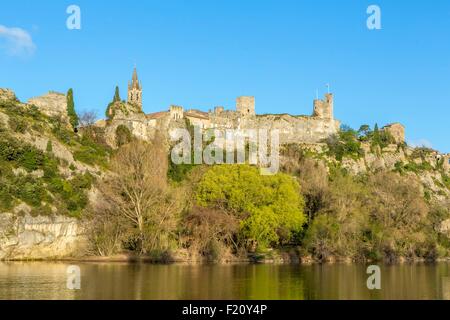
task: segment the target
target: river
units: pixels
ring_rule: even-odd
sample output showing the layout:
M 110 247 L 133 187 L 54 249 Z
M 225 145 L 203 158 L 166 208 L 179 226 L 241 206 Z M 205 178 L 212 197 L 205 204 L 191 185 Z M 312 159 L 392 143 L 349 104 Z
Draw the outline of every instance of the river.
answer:
M 352 264 L 276 265 L 265 264 L 253 265 L 168 265 L 113 263 L 23 262 L 0 262 L 0 299 L 201 299 L 288 299 L 293 300 L 316 299 L 450 299 L 450 263 L 381 265 L 381 290 L 368 290 L 366 283 L 368 277 L 365 265 Z M 67 274 L 69 265 L 78 265 L 80 273 L 80 290 L 68 289 L 68 278 L 76 274 Z M 77 283 L 70 278 L 69 284 Z

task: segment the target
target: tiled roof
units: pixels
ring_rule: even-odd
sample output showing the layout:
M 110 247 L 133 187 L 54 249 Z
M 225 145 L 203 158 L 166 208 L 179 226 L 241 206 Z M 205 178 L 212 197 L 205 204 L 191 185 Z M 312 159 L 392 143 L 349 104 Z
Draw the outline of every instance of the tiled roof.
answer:
M 166 115 L 167 115 L 168 112 L 166 111 L 161 111 L 163 112 L 158 112 L 154 113 L 146 114 L 146 118 L 149 119 L 157 119 L 162 117 Z

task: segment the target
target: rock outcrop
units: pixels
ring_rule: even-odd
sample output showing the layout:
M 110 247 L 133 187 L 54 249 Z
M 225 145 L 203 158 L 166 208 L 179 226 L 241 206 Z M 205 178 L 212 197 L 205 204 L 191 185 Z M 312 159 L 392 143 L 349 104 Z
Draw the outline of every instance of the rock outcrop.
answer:
M 28 104 L 34 105 L 39 108 L 40 112 L 50 117 L 60 117 L 63 121 L 68 121 L 67 108 L 67 99 L 64 94 L 50 91 L 50 92 L 40 97 L 32 98 L 28 100 Z
M 17 99 L 14 92 L 12 90 L 8 89 L 0 88 L 0 101 L 7 101 L 9 100 L 16 101 Z
M 61 258 L 79 254 L 80 250 L 85 245 L 85 240 L 80 223 L 77 219 L 63 216 L 43 216 L 33 217 L 28 214 L 20 215 L 9 213 L 2 213 L 0 216 L 0 260 L 11 260 L 46 259 Z

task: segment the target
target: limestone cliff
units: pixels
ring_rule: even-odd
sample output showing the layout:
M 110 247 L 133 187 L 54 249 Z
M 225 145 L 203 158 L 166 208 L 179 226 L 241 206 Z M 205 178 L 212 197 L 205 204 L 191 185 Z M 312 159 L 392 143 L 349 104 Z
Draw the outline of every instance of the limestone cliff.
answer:
M 42 96 L 33 98 L 28 100 L 28 104 L 38 106 L 39 111 L 44 114 L 50 117 L 60 117 L 64 121 L 68 122 L 67 109 L 67 100 L 66 95 L 52 91 Z
M 338 157 L 332 151 L 329 139 L 339 137 L 341 123 L 333 118 L 333 95 L 327 95 L 324 100 L 315 100 L 312 116 L 296 116 L 285 114 L 257 115 L 254 108 L 255 99 L 251 97 L 238 97 L 235 112 L 219 106 L 212 111 L 186 110 L 178 106 L 171 106 L 169 110 L 145 115 L 138 104 L 115 102 L 110 109 L 110 119 L 99 121 L 91 128 L 82 128 L 76 133 L 67 120 L 67 104 L 65 95 L 51 92 L 42 97 L 30 99 L 27 104 L 18 101 L 13 91 L 0 88 L 0 259 L 47 259 L 79 255 L 86 243 L 81 219 L 83 211 L 90 201 L 95 180 L 100 179 L 108 172 L 109 157 L 116 145 L 116 131 L 119 126 L 126 126 L 137 139 L 151 140 L 159 130 L 165 134 L 172 128 L 196 125 L 204 129 L 213 128 L 226 129 L 230 128 L 279 130 L 281 143 L 287 148 L 295 146 L 305 155 L 325 164 L 327 168 L 341 168 L 353 175 L 369 175 L 379 170 L 395 171 L 415 178 L 422 186 L 424 195 L 429 201 L 448 202 L 450 198 L 450 155 L 444 155 L 434 150 L 423 148 L 410 148 L 404 142 L 404 127 L 399 124 L 388 125 L 381 131 L 388 132 L 393 139 L 384 146 L 375 145 L 369 141 L 358 141 L 358 151 Z M 290 162 L 298 162 L 298 158 L 282 155 L 282 168 Z M 443 230 L 450 230 L 450 220 L 441 225 Z M 346 143 L 336 140 L 335 144 L 340 147 Z
M 23 215 L 19 215 L 11 213 L 2 213 L 0 216 L 0 260 L 18 260 L 41 259 L 53 259 L 78 256 L 83 250 L 86 242 L 81 225 L 78 219 L 59 215 L 43 216 L 32 217 L 28 214 Z
M 81 219 L 82 213 L 89 203 L 94 180 L 99 178 L 104 174 L 109 155 L 106 145 L 89 140 L 76 133 L 67 121 L 66 99 L 65 95 L 51 92 L 43 97 L 30 99 L 28 103 L 19 102 L 11 90 L 0 89 L 0 259 L 51 259 L 77 255 L 83 252 L 84 235 Z

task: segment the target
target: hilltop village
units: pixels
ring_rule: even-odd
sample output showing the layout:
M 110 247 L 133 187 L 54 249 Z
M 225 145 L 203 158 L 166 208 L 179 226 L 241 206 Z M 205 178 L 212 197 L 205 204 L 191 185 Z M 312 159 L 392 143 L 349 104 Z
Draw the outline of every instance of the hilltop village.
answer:
M 334 107 L 333 94 L 327 93 L 323 99 L 315 99 L 311 116 L 283 114 L 269 114 L 261 115 L 257 114 L 255 104 L 255 96 L 241 96 L 236 99 L 235 110 L 227 110 L 222 106 L 216 106 L 208 112 L 192 109 L 186 110 L 183 106 L 171 105 L 167 110 L 148 114 L 144 114 L 142 105 L 143 87 L 138 78 L 137 70 L 134 69 L 131 81 L 128 85 L 127 101 L 116 101 L 109 106 L 107 112 L 108 120 L 97 121 L 97 126 L 105 128 L 109 143 L 114 144 L 114 133 L 118 126 L 123 125 L 129 128 L 133 135 L 145 140 L 151 139 L 154 135 L 156 130 L 167 132 L 169 128 L 184 126 L 187 120 L 190 124 L 205 130 L 213 128 L 220 129 L 255 129 L 280 130 L 280 144 L 300 143 L 309 144 L 316 144 L 336 133 L 340 130 L 340 121 L 334 118 Z M 404 127 L 398 123 L 385 126 L 399 143 L 404 141 Z
M 155 261 L 263 261 L 294 262 L 352 260 L 438 259 L 450 256 L 450 155 L 429 148 L 408 146 L 405 140 L 405 127 L 398 122 L 383 127 L 363 125 L 357 130 L 344 126 L 334 116 L 334 95 L 329 93 L 313 102 L 311 115 L 258 114 L 254 96 L 237 97 L 234 111 L 217 105 L 207 112 L 173 105 L 162 111 L 149 114 L 143 112 L 143 86 L 135 69 L 128 87 L 126 100 L 120 99 L 118 87 L 111 103 L 106 108 L 106 119 L 98 120 L 90 114 L 76 114 L 73 89 L 65 94 L 53 92 L 21 102 L 12 90 L 0 88 L 0 259 L 48 259 L 122 254 L 123 261 L 128 261 L 130 253 Z M 175 128 L 189 129 L 193 127 L 202 129 L 277 130 L 280 136 L 279 172 L 271 176 L 261 175 L 257 167 L 250 165 L 195 165 L 170 161 L 167 152 L 173 147 L 161 138 Z

